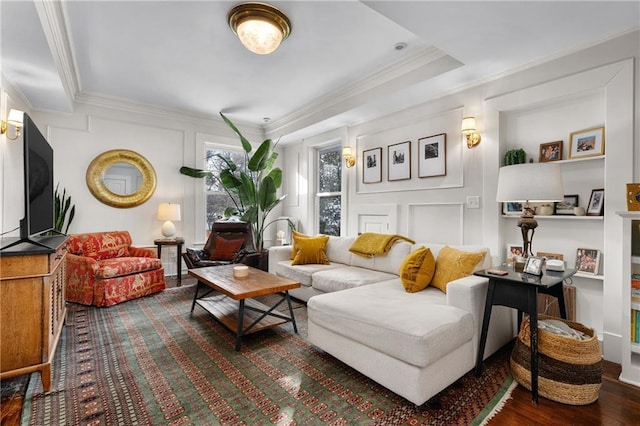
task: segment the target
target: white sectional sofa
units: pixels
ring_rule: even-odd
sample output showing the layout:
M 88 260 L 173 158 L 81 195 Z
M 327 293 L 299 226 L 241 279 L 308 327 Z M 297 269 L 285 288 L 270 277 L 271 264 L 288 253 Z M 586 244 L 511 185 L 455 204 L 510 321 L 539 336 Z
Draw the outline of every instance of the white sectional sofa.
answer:
M 456 381 L 474 367 L 482 323 L 488 280 L 472 275 L 449 282 L 446 294 L 437 288 L 430 287 L 415 293 L 406 293 L 399 275 L 399 268 L 406 256 L 421 246 L 428 247 L 436 258 L 443 245 L 424 243 L 411 244 L 405 241 L 396 242 L 387 254 L 368 258 L 352 254 L 349 250 L 356 237 L 330 237 L 325 251 L 330 265 L 291 265 L 291 246 L 269 248 L 269 272 L 301 282 L 301 288 L 291 291 L 292 296 L 307 302 L 309 319 L 308 324 L 308 337 L 311 343 L 415 404 L 420 405 Z M 514 315 L 511 310 L 501 307 L 493 307 L 484 358 L 488 357 L 514 337 L 516 331 Z M 459 250 L 472 252 L 485 251 L 484 260 L 476 266 L 476 270 L 491 267 L 491 258 L 487 248 L 476 246 L 450 246 Z

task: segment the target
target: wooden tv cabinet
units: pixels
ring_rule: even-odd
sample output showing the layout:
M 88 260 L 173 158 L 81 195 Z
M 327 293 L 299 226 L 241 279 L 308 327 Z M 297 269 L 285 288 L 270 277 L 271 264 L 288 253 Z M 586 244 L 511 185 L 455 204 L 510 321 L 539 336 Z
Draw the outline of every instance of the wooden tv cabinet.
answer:
M 65 290 L 66 272 L 66 244 L 67 236 L 45 236 L 32 239 L 51 248 L 47 248 L 26 242 L 0 251 L 0 380 L 34 372 L 40 372 L 44 392 L 51 390 L 51 364 L 66 316 Z M 8 239 L 2 239 L 2 246 L 6 246 Z

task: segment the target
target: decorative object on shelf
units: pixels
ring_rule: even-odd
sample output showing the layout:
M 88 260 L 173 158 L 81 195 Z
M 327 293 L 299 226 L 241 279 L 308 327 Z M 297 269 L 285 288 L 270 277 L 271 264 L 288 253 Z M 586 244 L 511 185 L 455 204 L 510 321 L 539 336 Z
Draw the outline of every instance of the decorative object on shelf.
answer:
M 544 204 L 539 205 L 537 214 L 541 216 L 549 216 L 554 214 L 554 205 L 553 205 L 549 203 L 544 203 Z
M 352 154 L 352 150 L 350 146 L 346 146 L 342 148 L 342 155 L 345 161 L 345 164 L 347 168 L 349 168 L 353 167 L 356 163 L 356 157 Z
M 220 114 L 223 120 L 238 136 L 245 152 L 246 169 L 234 163 L 226 157 L 218 156 L 224 163 L 223 169 L 217 174 L 207 170 L 196 169 L 184 166 L 180 168 L 180 173 L 196 178 L 208 177 L 214 179 L 218 179 L 224 189 L 231 198 L 234 205 L 229 207 L 225 211 L 225 217 L 237 216 L 241 220 L 252 224 L 253 230 L 254 245 L 258 252 L 262 254 L 264 250 L 264 231 L 269 225 L 282 219 L 277 219 L 267 222 L 268 215 L 287 195 L 277 197 L 277 190 L 282 186 L 282 169 L 273 166 L 279 154 L 275 151 L 276 144 L 270 139 L 265 139 L 254 153 L 252 145 L 241 133 L 231 120 L 222 113 Z
M 521 257 L 523 254 L 523 248 L 522 244 L 507 244 L 506 254 L 506 258 L 509 262 L 509 260 L 513 261 L 513 259 L 517 257 Z
M 477 130 L 476 117 L 464 117 L 462 121 L 461 130 L 462 134 L 465 136 L 468 148 L 471 149 L 478 145 L 481 140 L 481 135 Z
M 636 183 L 626 183 L 627 191 L 627 211 L 640 211 L 640 184 Z
M 164 222 L 161 228 L 162 235 L 167 239 L 171 239 L 175 237 L 176 228 L 173 221 L 181 221 L 181 211 L 180 204 L 172 203 L 160 203 L 158 207 L 157 214 L 157 220 Z
M 24 112 L 16 109 L 10 109 L 6 122 L 5 120 L 0 121 L 0 134 L 5 134 L 7 139 L 16 140 L 21 134 L 21 130 L 23 126 Z M 11 125 L 14 127 L 14 137 L 10 137 L 8 131 L 8 126 Z
M 381 157 L 383 148 L 379 147 L 363 151 L 363 183 L 376 183 L 382 181 Z
M 579 195 L 564 195 L 564 200 L 560 202 L 555 203 L 555 215 L 574 215 L 574 208 L 578 206 Z
M 571 159 L 595 156 L 604 155 L 605 151 L 605 142 L 604 127 L 599 127 L 573 132 L 570 135 L 570 146 L 568 158 Z
M 526 152 L 521 148 L 517 149 L 513 149 L 509 150 L 505 153 L 504 161 L 504 165 L 507 166 L 517 164 L 521 164 L 526 163 Z
M 54 229 L 63 234 L 67 234 L 69 227 L 75 216 L 75 204 L 71 206 L 71 197 L 67 195 L 65 188 L 61 196 L 58 189 L 59 187 L 59 182 L 56 186 L 54 193 L 55 221 Z
M 411 179 L 411 142 L 409 141 L 404 142 L 388 146 L 388 157 L 387 155 L 388 162 L 388 180 L 390 181 Z
M 508 215 L 514 216 L 515 215 L 521 215 L 523 211 L 523 204 L 520 202 L 506 202 L 502 204 L 503 209 L 502 207 L 503 214 Z
M 589 274 L 598 275 L 599 271 L 600 258 L 601 256 L 600 250 L 583 248 L 578 248 L 576 255 L 576 262 L 575 267 L 576 271 Z
M 547 260 L 564 260 L 564 258 L 563 254 L 554 253 L 546 252 L 540 252 L 540 251 L 536 253 L 536 256 L 545 258 Z
M 446 134 L 444 133 L 434 135 L 418 139 L 419 146 L 418 149 L 418 170 L 420 178 L 442 176 L 446 176 Z
M 584 216 L 586 215 L 586 211 L 584 207 L 580 206 L 576 206 L 573 210 L 575 215 L 578 216 Z
M 563 148 L 563 140 L 558 141 L 540 144 L 539 162 L 546 162 L 562 160 Z
M 545 258 L 534 256 L 529 256 L 525 264 L 523 272 L 533 275 L 540 276 L 542 275 L 542 269 L 545 262 Z
M 251 52 L 262 55 L 274 52 L 285 39 L 287 39 L 291 32 L 291 24 L 287 16 L 279 10 L 269 4 L 254 2 L 237 4 L 229 12 L 227 17 L 228 25 L 239 38 L 242 44 Z
M 588 206 L 585 213 L 589 216 L 602 216 L 604 213 L 604 189 L 593 189 L 591 195 L 590 200 Z
M 563 183 L 560 165 L 556 163 L 527 163 L 502 167 L 499 171 L 496 201 L 501 202 L 524 202 L 523 212 L 517 224 L 521 229 L 523 240 L 523 255 L 527 257 L 532 254 L 531 245 L 535 229 L 538 225 L 531 207 L 530 202 L 548 202 L 563 201 Z

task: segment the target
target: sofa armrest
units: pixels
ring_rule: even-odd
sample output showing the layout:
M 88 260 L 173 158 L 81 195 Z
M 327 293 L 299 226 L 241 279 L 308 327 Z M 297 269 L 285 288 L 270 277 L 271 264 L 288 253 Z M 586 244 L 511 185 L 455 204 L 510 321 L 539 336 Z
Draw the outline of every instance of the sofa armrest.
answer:
M 146 248 L 130 246 L 129 249 L 129 253 L 131 257 L 138 257 L 157 258 L 157 250 L 155 249 Z
M 291 259 L 291 254 L 292 246 L 273 246 L 269 248 L 268 272 L 275 273 L 276 265 L 282 261 Z
M 472 314 L 474 322 L 474 326 L 473 345 L 475 353 L 478 349 L 484 315 L 485 305 L 489 279 L 472 275 L 449 282 L 447 286 L 447 304 L 464 310 Z M 492 354 L 515 336 L 515 324 L 513 311 L 509 308 L 498 306 L 493 306 L 485 350 L 484 359 Z
M 89 273 L 95 275 L 99 268 L 98 262 L 94 259 L 89 257 L 80 256 L 72 253 L 67 253 L 66 260 L 66 266 L 67 270 L 79 270 L 81 274 Z

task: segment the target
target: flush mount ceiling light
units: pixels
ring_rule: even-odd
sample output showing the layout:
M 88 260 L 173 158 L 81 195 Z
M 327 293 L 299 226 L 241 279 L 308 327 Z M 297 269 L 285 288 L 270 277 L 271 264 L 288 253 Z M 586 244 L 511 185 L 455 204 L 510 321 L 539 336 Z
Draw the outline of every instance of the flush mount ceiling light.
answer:
M 227 17 L 228 23 L 233 32 L 237 34 L 242 44 L 250 51 L 257 54 L 269 54 L 275 51 L 279 47 L 280 43 L 288 37 L 291 31 L 291 24 L 289 20 L 281 11 L 270 5 L 263 3 L 251 2 L 253 3 L 244 3 L 237 5 L 230 10 Z

